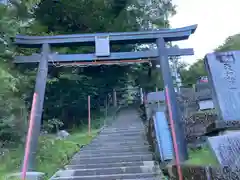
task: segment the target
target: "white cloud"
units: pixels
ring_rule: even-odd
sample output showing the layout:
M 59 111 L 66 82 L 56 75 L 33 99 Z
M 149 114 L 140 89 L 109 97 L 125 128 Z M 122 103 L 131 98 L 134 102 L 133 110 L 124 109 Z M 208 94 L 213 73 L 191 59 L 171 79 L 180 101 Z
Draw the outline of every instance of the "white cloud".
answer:
M 240 22 L 239 24 L 240 12 L 239 8 L 240 6 L 240 0 L 185 0 L 172 0 L 178 6 L 176 15 L 170 19 L 170 23 L 173 28 L 182 27 L 194 24 L 198 24 L 198 27 L 195 33 L 191 36 L 189 40 L 175 43 L 183 48 L 192 47 L 195 51 L 195 55 L 190 57 L 183 57 L 183 61 L 184 60 L 189 63 L 193 63 L 197 59 L 204 57 L 205 54 L 211 52 L 218 46 L 223 43 L 226 38 L 237 33 L 240 33 Z

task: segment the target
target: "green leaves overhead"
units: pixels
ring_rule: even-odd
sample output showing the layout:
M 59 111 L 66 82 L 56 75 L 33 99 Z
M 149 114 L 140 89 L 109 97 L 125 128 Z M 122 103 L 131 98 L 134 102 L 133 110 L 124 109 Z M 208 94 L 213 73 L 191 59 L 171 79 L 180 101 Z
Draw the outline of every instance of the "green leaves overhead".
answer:
M 37 20 L 43 24 L 48 26 L 48 30 L 65 34 L 68 33 L 96 32 L 115 31 L 121 31 L 127 25 L 124 22 L 126 17 L 123 12 L 126 6 L 123 4 L 113 1 L 97 0 L 99 1 L 91 0 L 72 0 L 70 4 L 68 0 L 61 0 L 57 1 L 53 0 L 42 0 L 35 12 L 35 16 Z M 117 24 L 123 25 L 118 27 L 118 29 L 115 29 Z M 126 22 L 131 26 L 130 22 L 126 21 Z
M 169 25 L 166 17 L 174 14 L 174 7 L 171 1 L 151 0 L 77 0 L 11 0 L 8 6 L 0 5 L 0 79 L 2 83 L 0 87 L 1 108 L 0 119 L 0 126 L 8 130 L 17 126 L 20 120 L 19 115 L 20 109 L 24 109 L 24 112 L 30 111 L 37 67 L 36 65 L 28 64 L 13 66 L 12 62 L 12 58 L 16 53 L 28 55 L 40 51 L 35 49 L 22 49 L 13 47 L 11 39 L 17 34 L 42 35 L 69 34 L 105 32 L 120 32 L 135 31 L 158 28 Z M 58 119 L 65 124 L 63 128 L 68 128 L 83 124 L 87 115 L 87 96 L 91 94 L 91 107 L 93 111 L 98 112 L 104 104 L 105 97 L 108 93 L 112 93 L 113 88 L 119 89 L 123 87 L 133 87 L 139 85 L 149 90 L 154 89 L 156 85 L 162 86 L 159 71 L 153 71 L 151 79 L 148 75 L 149 66 L 145 65 L 118 66 L 78 67 L 49 67 L 49 74 L 44 105 L 43 120 Z M 52 51 L 62 53 L 85 53 L 94 52 L 94 48 L 84 47 L 67 47 L 63 48 L 53 48 Z M 136 49 L 136 45 L 113 45 L 112 51 L 129 51 Z M 0 129 L 0 138 L 7 135 Z M 22 130 L 22 135 L 26 131 Z

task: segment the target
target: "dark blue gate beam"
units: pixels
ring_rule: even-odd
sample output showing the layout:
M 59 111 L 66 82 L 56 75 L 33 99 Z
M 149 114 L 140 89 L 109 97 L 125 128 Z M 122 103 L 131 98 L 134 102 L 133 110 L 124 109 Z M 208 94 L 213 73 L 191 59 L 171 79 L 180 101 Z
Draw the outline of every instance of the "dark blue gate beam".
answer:
M 15 40 L 15 44 L 19 46 L 31 48 L 37 47 L 41 47 L 41 45 L 47 43 L 53 46 L 63 46 L 78 45 L 76 44 L 83 45 L 95 45 L 95 37 L 102 36 L 109 36 L 110 44 L 120 44 L 125 43 L 123 44 L 140 43 L 155 43 L 156 39 L 162 37 L 166 42 L 171 41 L 177 41 L 184 40 L 188 39 L 190 35 L 194 33 L 198 25 L 193 25 L 187 27 L 172 29 L 164 29 L 152 31 L 136 32 L 131 32 L 111 33 L 107 33 L 85 34 L 66 35 L 46 36 L 31 36 L 17 35 Z
M 115 60 L 122 60 L 120 61 L 129 60 L 137 60 L 142 59 L 155 60 L 158 58 L 158 54 L 157 50 L 151 50 L 149 51 L 128 52 L 119 52 L 113 53 L 108 57 L 96 57 L 95 54 L 52 54 L 50 59 L 49 62 L 61 62 L 59 63 L 68 62 L 77 62 L 79 61 L 86 62 L 98 60 L 110 60 L 108 61 Z M 41 58 L 41 54 L 33 54 L 35 55 L 27 56 L 16 56 L 14 60 L 14 63 L 35 63 L 39 62 Z M 168 48 L 167 50 L 168 56 L 182 56 L 193 55 L 194 53 L 193 49 L 191 48 L 186 49 L 172 48 Z

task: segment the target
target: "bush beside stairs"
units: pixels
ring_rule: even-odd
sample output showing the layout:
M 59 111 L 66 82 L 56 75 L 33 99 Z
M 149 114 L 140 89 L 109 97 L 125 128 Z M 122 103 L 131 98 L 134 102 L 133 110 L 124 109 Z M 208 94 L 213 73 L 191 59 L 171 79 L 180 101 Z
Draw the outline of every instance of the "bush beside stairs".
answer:
M 129 108 L 124 108 L 119 111 L 115 121 L 109 126 L 104 128 L 96 138 L 88 145 L 82 148 L 79 153 L 75 154 L 69 165 L 65 166 L 65 169 L 57 172 L 50 180 L 66 180 L 70 179 L 75 180 L 119 180 L 125 179 L 132 180 L 130 179 L 147 180 L 159 180 L 164 178 L 158 165 L 153 160 L 153 156 L 146 138 L 143 125 L 137 113 L 137 110 Z

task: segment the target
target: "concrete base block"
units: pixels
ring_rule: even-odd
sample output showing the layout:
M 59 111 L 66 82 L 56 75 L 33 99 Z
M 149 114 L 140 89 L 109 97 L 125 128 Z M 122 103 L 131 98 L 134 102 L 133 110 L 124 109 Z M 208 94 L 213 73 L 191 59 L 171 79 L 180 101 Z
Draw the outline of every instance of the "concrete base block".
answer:
M 45 173 L 39 172 L 27 172 L 26 175 L 26 179 L 24 180 L 43 180 L 44 174 Z M 6 180 L 21 180 L 22 178 L 22 172 L 18 172 L 20 173 L 15 173 L 11 174 L 6 177 Z

